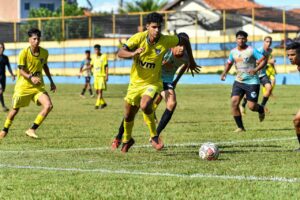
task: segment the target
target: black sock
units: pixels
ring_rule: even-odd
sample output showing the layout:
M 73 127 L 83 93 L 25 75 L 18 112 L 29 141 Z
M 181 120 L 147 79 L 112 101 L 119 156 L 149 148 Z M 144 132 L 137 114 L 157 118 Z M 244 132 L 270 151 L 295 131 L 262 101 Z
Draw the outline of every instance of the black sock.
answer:
M 93 93 L 92 89 L 89 89 L 90 95 L 93 95 Z
M 3 93 L 1 93 L 0 96 L 0 100 L 2 107 L 5 107 L 3 95 Z
M 39 126 L 38 124 L 34 123 L 33 124 L 31 128 L 32 129 L 36 130 Z
M 264 107 L 258 104 L 258 111 L 260 114 L 264 113 Z
M 263 97 L 263 99 L 261 105 L 264 107 L 266 104 L 269 98 L 270 97 Z
M 157 129 L 157 135 L 159 136 L 161 132 L 166 126 L 170 120 L 173 114 L 173 111 L 171 111 L 167 109 L 166 109 L 162 116 L 158 126 Z
M 238 128 L 244 129 L 243 123 L 242 120 L 242 116 L 234 116 L 234 119 Z
M 2 130 L 6 132 L 7 134 L 9 129 L 10 128 L 3 128 Z
M 124 132 L 124 118 L 123 118 L 119 128 L 119 131 L 116 137 L 116 139 L 117 139 L 121 140 Z
M 84 87 L 81 93 L 81 95 L 85 95 L 84 94 L 86 90 Z
M 300 134 L 297 134 L 297 136 L 299 144 L 300 144 Z
M 159 143 L 158 140 L 159 136 L 155 136 L 151 138 L 153 141 L 156 141 L 154 142 L 158 144 Z
M 242 107 L 244 107 L 245 108 L 247 103 L 247 99 L 245 98 L 243 98 Z

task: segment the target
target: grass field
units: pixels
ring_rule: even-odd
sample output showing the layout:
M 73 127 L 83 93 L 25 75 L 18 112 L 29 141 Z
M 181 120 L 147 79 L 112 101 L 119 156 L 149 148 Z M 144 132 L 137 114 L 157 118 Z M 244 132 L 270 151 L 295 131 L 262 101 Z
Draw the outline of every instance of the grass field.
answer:
M 271 112 L 266 117 L 265 122 L 259 122 L 257 113 L 248 112 L 244 119 L 244 125 L 248 132 L 236 134 L 232 132 L 236 127 L 230 112 L 230 96 L 231 86 L 219 85 L 179 85 L 177 89 L 178 107 L 170 123 L 163 133 L 163 139 L 166 145 L 165 149 L 159 152 L 150 147 L 148 142 L 149 136 L 147 127 L 143 123 L 141 112 L 137 115 L 133 132 L 136 143 L 128 154 L 121 154 L 120 150 L 112 152 L 110 146 L 113 137 L 117 132 L 123 113 L 123 99 L 127 87 L 123 85 L 110 85 L 105 95 L 108 107 L 102 110 L 94 110 L 95 99 L 87 98 L 82 100 L 79 96 L 81 85 L 58 85 L 57 93 L 51 95 L 55 108 L 37 132 L 41 139 L 34 140 L 25 136 L 24 132 L 30 126 L 40 109 L 32 104 L 27 108 L 23 109 L 16 118 L 8 136 L 0 142 L 0 199 L 189 199 L 300 199 L 300 173 L 299 169 L 300 159 L 300 154 L 292 151 L 298 146 L 292 123 L 293 116 L 300 107 L 300 100 L 299 86 L 277 86 L 275 90 L 275 98 L 270 99 L 268 106 Z M 208 141 L 218 143 L 221 153 L 218 161 L 204 161 L 199 159 L 198 150 L 201 144 Z M 8 86 L 6 94 L 6 103 L 11 98 L 12 86 Z M 164 109 L 164 102 L 158 107 L 157 115 L 161 116 Z M 6 113 L 1 113 L 1 127 L 5 119 Z

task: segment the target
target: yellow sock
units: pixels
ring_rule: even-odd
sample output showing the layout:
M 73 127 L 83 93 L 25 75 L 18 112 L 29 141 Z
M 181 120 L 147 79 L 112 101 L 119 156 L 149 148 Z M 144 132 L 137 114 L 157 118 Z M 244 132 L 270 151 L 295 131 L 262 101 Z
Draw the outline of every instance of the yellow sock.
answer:
M 99 106 L 100 104 L 100 99 L 97 99 L 96 102 L 95 106 Z
M 155 136 L 157 136 L 156 127 L 154 116 L 154 112 L 150 113 L 152 114 L 146 115 L 148 114 L 143 114 L 145 123 L 146 123 L 148 127 L 150 132 L 150 136 L 151 138 Z
M 264 86 L 262 90 L 263 96 L 266 92 L 266 88 Z
M 38 115 L 35 120 L 34 123 L 38 125 L 40 125 L 43 121 L 45 118 L 46 117 L 39 114 Z
M 126 122 L 125 119 L 123 124 L 124 126 L 124 132 L 122 141 L 123 143 L 127 143 L 131 138 L 132 130 L 134 123 L 134 121 L 128 122 Z
M 7 118 L 4 124 L 4 128 L 8 129 L 8 127 L 9 129 L 13 121 Z
M 105 100 L 102 98 L 100 98 L 100 105 L 106 104 Z

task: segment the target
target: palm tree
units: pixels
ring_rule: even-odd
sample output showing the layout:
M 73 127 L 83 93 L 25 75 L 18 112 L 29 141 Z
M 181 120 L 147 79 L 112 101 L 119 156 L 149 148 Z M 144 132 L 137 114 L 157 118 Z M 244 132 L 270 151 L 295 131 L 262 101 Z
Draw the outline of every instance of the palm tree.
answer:
M 120 13 L 139 12 L 156 11 L 158 11 L 162 9 L 168 2 L 168 0 L 137 0 L 133 2 L 126 2 L 125 7 L 123 8 L 120 7 L 119 10 Z

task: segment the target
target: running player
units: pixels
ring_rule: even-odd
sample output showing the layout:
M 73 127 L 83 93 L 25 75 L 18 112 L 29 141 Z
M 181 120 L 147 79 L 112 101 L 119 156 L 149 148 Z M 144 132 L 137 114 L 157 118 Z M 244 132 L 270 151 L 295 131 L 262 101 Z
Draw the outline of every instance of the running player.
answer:
M 245 31 L 238 31 L 236 34 L 237 47 L 231 50 L 225 69 L 221 76 L 221 80 L 223 81 L 227 78 L 225 77 L 235 62 L 237 73 L 235 81 L 233 85 L 231 97 L 231 103 L 232 113 L 234 117 L 237 127 L 238 127 L 234 132 L 241 132 L 246 130 L 243 125 L 241 113 L 239 107 L 240 102 L 245 94 L 248 102 L 248 108 L 253 111 L 259 113 L 259 120 L 263 121 L 265 117 L 264 107 L 258 104 L 257 104 L 260 86 L 259 83 L 259 78 L 257 72 L 262 69 L 266 62 L 266 57 L 264 56 L 254 48 L 246 44 L 248 35 Z M 256 67 L 256 61 L 261 59 L 261 62 Z
M 263 98 L 261 104 L 261 106 L 263 106 L 266 112 L 268 110 L 265 106 L 272 92 L 272 85 L 270 80 L 267 74 L 267 71 L 268 65 L 273 64 L 274 64 L 274 59 L 272 59 L 272 49 L 270 48 L 272 44 L 272 37 L 268 36 L 267 35 L 264 39 L 264 42 L 262 47 L 257 49 L 260 53 L 266 56 L 267 60 L 267 64 L 260 70 L 259 75 L 260 84 L 263 86 Z M 242 106 L 240 107 L 242 115 L 243 114 L 245 114 L 245 108 L 247 101 L 247 100 L 244 96 Z
M 290 44 L 289 44 L 286 49 L 287 49 L 287 55 L 292 65 L 297 65 L 297 69 L 300 73 L 300 43 L 294 42 Z M 295 114 L 294 121 L 293 119 L 295 129 L 299 144 L 300 144 L 300 111 L 299 109 L 296 115 Z M 294 151 L 300 152 L 300 148 L 299 148 Z
M 163 19 L 161 15 L 157 13 L 150 13 L 147 17 L 146 26 L 147 30 L 136 34 L 127 41 L 122 49 L 118 52 L 118 56 L 122 58 L 133 58 L 133 64 L 131 70 L 129 87 L 125 99 L 124 133 L 122 141 L 123 145 L 121 151 L 125 153 L 135 142 L 131 135 L 135 116 L 140 107 L 145 114 L 145 121 L 150 131 L 151 143 L 154 148 L 158 150 L 163 148 L 163 143 L 157 134 L 153 108 L 153 99 L 162 89 L 161 70 L 163 57 L 169 48 L 173 47 L 179 44 L 185 46 L 189 57 L 190 66 L 193 70 L 197 66 L 194 60 L 189 40 L 183 37 L 173 36 L 166 36 L 161 34 L 161 26 Z
M 47 50 L 39 46 L 40 42 L 41 34 L 40 30 L 33 28 L 28 31 L 28 33 L 30 46 L 22 50 L 19 55 L 18 64 L 18 76 L 17 81 L 15 87 L 13 98 L 13 109 L 9 112 L 5 122 L 3 130 L 0 133 L 0 138 L 4 138 L 6 136 L 11 125 L 20 108 L 23 107 L 27 107 L 30 103 L 30 101 L 34 101 L 38 105 L 42 105 L 42 109 L 36 118 L 31 128 L 30 128 L 25 132 L 27 136 L 34 138 L 39 138 L 36 134 L 36 130 L 47 116 L 52 109 L 53 108 L 51 100 L 45 89 L 42 72 L 43 69 L 50 82 L 51 91 L 55 91 L 56 87 L 53 81 L 47 64 L 48 54 Z
M 15 79 L 15 75 L 14 75 L 10 65 L 9 58 L 5 55 L 3 54 L 5 49 L 5 47 L 4 43 L 0 43 L 0 101 L 4 112 L 6 112 L 10 110 L 5 106 L 3 94 L 5 90 L 6 86 L 6 65 L 8 69 L 9 73 L 10 72 L 13 82 Z
M 175 47 L 170 49 L 169 49 L 167 53 L 164 55 L 162 69 L 163 91 L 155 99 L 153 105 L 155 111 L 162 98 L 166 100 L 166 109 L 162 117 L 156 130 L 158 137 L 161 132 L 166 126 L 170 120 L 175 110 L 177 104 L 176 97 L 175 88 L 178 82 L 182 75 L 186 70 L 188 66 L 189 59 L 186 51 L 184 45 L 179 45 Z M 118 148 L 121 143 L 122 138 L 124 130 L 123 121 L 120 126 L 119 131 L 112 144 L 112 150 Z M 179 33 L 178 36 L 187 37 L 185 38 L 190 39 L 186 33 Z M 180 70 L 175 80 L 174 79 L 175 74 L 179 67 Z M 196 68 L 196 72 L 198 73 L 200 69 Z M 146 117 L 143 112 L 144 118 Z
M 91 74 L 90 63 L 91 61 L 90 52 L 91 51 L 87 50 L 85 52 L 85 58 L 81 63 L 80 69 L 80 73 L 79 77 L 80 79 L 80 76 L 84 75 L 85 79 L 85 84 L 80 96 L 84 98 L 84 96 L 86 89 L 88 89 L 91 97 L 94 97 L 92 89 L 90 82 L 91 82 Z
M 91 63 L 90 62 L 92 70 L 93 68 L 94 80 L 94 86 L 97 96 L 96 104 L 95 105 L 95 109 L 102 109 L 106 107 L 107 105 L 103 97 L 103 92 L 107 89 L 108 73 L 108 66 L 107 55 L 101 53 L 101 46 L 97 43 L 94 47 L 95 54 L 92 58 Z

